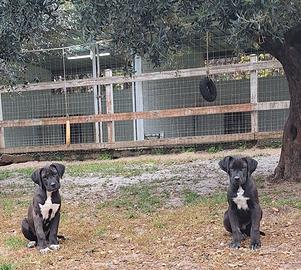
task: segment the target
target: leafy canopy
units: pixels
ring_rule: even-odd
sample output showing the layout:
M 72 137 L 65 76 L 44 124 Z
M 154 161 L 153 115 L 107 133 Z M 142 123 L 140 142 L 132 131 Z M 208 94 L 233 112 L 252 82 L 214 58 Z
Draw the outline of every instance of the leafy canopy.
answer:
M 99 1 L 91 0 L 74 0 L 73 2 L 79 14 L 83 31 L 86 38 L 97 40 L 102 39 L 110 39 L 116 50 L 125 53 L 138 53 L 151 59 L 157 66 L 168 54 L 176 51 L 187 44 L 187 40 L 191 37 L 200 37 L 204 32 L 219 29 L 225 31 L 230 34 L 233 45 L 240 47 L 247 43 L 254 42 L 259 46 L 268 44 L 282 44 L 287 31 L 301 24 L 301 0 L 295 0 L 288 1 L 282 0 L 183 0 L 103 0 Z

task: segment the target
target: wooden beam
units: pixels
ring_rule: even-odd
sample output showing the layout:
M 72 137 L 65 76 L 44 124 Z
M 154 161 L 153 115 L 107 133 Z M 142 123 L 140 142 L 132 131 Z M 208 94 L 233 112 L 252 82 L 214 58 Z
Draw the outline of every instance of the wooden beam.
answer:
M 254 107 L 249 103 L 245 104 L 227 105 L 217 106 L 199 107 L 183 108 L 160 110 L 141 112 L 111 113 L 107 114 L 91 115 L 76 116 L 62 117 L 45 118 L 35 119 L 26 119 L 12 120 L 0 121 L 0 127 L 18 127 L 33 126 L 52 125 L 56 125 L 65 124 L 68 119 L 70 122 L 70 124 L 81 123 L 105 122 L 116 121 L 123 121 L 139 119 L 156 119 L 176 117 L 181 117 L 197 115 L 201 115 L 218 114 L 232 112 L 245 112 L 252 111 Z
M 250 72 L 250 103 L 253 104 L 257 104 L 258 102 L 258 71 L 256 70 L 254 70 Z M 251 112 L 251 132 L 258 132 L 258 113 L 256 110 Z M 256 54 L 252 54 L 251 56 L 250 54 L 250 62 L 253 63 L 257 63 L 257 56 Z
M 5 142 L 4 129 L 0 124 L 0 149 L 6 148 L 5 147 Z M 2 95 L 0 92 L 0 121 L 4 120 L 3 119 L 2 101 Z
M 288 109 L 290 106 L 290 101 L 273 101 L 269 102 L 261 102 L 256 104 L 255 106 L 255 110 L 259 111 L 268 110 Z
M 93 143 L 89 144 L 72 144 L 68 147 L 65 145 L 53 145 L 35 146 L 21 147 L 1 149 L 1 153 L 8 153 L 12 154 L 23 153 L 48 152 L 71 151 L 76 151 L 106 149 L 124 150 L 127 149 L 138 149 L 158 147 L 166 147 L 201 144 L 225 142 L 246 141 L 256 140 L 260 139 L 281 138 L 283 133 L 278 131 L 276 132 L 266 132 L 250 133 L 230 134 L 216 135 L 198 136 L 175 138 L 162 139 L 154 140 L 132 141 L 125 141 L 109 143 L 105 143 L 97 144 Z
M 109 84 L 105 86 L 106 88 L 106 112 L 109 116 L 110 115 L 114 114 L 114 110 L 113 93 L 113 85 L 111 84 Z M 111 143 L 115 141 L 115 132 L 114 121 L 112 120 L 107 122 L 108 140 L 109 143 Z M 105 72 L 105 77 L 112 77 L 112 70 L 108 69 L 106 69 Z
M 26 86 L 22 85 L 17 85 L 15 89 L 16 92 L 29 91 L 43 90 L 56 89 L 67 87 L 68 88 L 88 86 L 98 85 L 119 84 L 130 82 L 150 81 L 166 79 L 181 78 L 202 76 L 206 76 L 207 67 L 200 67 L 202 68 L 181 69 L 177 70 L 157 72 L 145 73 L 140 75 L 126 76 L 103 77 L 97 78 L 83 79 L 63 81 L 51 82 L 34 83 Z M 210 75 L 227 73 L 244 72 L 266 69 L 281 68 L 282 66 L 279 61 L 273 60 L 267 61 L 262 61 L 255 63 L 245 63 L 225 65 L 213 66 L 209 68 Z M 8 92 L 5 88 L 0 90 L 0 92 Z
M 275 101 L 273 102 L 264 102 L 256 104 L 252 104 L 248 103 L 244 104 L 226 105 L 217 106 L 199 107 L 183 108 L 159 110 L 144 112 L 136 112 L 116 113 L 110 114 L 88 115 L 79 116 L 59 117 L 32 119 L 28 119 L 10 120 L 0 121 L 0 127 L 4 128 L 13 127 L 38 126 L 49 125 L 61 125 L 66 123 L 66 119 L 70 121 L 70 124 L 83 123 L 108 122 L 113 121 L 123 121 L 139 119 L 155 119 L 201 115 L 206 115 L 227 113 L 236 112 L 247 112 L 265 110 L 288 109 L 290 102 L 288 101 Z

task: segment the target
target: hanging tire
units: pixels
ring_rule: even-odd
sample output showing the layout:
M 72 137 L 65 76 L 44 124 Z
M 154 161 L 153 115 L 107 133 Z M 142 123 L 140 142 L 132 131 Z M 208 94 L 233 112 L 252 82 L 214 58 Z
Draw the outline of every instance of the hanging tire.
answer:
M 199 84 L 200 92 L 203 97 L 206 101 L 211 102 L 215 101 L 215 100 L 217 96 L 217 91 L 216 87 L 214 83 L 210 78 L 206 77 L 206 78 L 201 80 Z

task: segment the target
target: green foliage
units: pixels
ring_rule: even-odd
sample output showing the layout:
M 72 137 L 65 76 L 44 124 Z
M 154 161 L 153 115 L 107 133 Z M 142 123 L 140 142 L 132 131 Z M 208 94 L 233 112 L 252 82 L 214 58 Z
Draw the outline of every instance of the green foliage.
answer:
M 134 185 L 132 186 L 124 187 L 121 192 L 120 196 L 116 199 L 98 205 L 97 208 L 99 208 L 111 206 L 119 208 L 126 209 L 129 214 L 129 218 L 135 218 L 135 212 L 150 213 L 154 211 L 162 206 L 165 199 L 164 194 L 160 195 L 154 194 L 150 187 L 143 185 L 142 186 L 138 185 Z
M 3 263 L 5 264 L 0 264 L 0 270 L 13 270 L 14 268 L 14 266 L 12 264 L 8 263 Z
M 220 145 L 212 145 L 214 146 L 210 146 L 207 150 L 207 152 L 211 154 L 219 152 L 223 150 L 222 146 Z
M 13 174 L 13 172 L 8 170 L 4 170 L 0 171 L 0 180 L 4 180 L 12 176 Z
M 92 39 L 111 39 L 115 50 L 122 54 L 139 54 L 149 58 L 155 65 L 159 65 L 170 57 L 169 56 L 187 48 L 187 41 L 195 37 L 203 36 L 206 31 L 210 32 L 220 30 L 230 33 L 230 42 L 240 48 L 246 48 L 246 44 L 254 43 L 265 48 L 266 42 L 273 45 L 280 43 L 284 40 L 284 36 L 287 31 L 301 24 L 301 1 L 258 0 L 254 1 L 244 0 L 214 0 L 204 1 L 198 0 L 194 1 L 170 0 L 165 1 L 159 0 L 150 1 L 146 0 L 137 1 L 133 0 L 126 1 L 120 0 L 106 0 L 96 3 L 92 0 L 83 1 L 73 0 L 75 7 L 80 16 L 82 28 L 87 36 Z
M 16 236 L 11 236 L 6 239 L 5 240 L 5 246 L 11 249 L 19 249 L 23 247 L 25 247 L 25 240 L 20 238 Z
M 24 53 L 24 51 L 33 49 L 55 47 L 68 46 L 82 42 L 78 34 L 78 24 L 74 12 L 74 8 L 71 1 L 57 0 L 35 1 L 37 0 L 18 0 L 14 1 L 0 0 L 0 84 L 5 88 L 10 87 L 10 90 L 14 90 L 16 84 L 26 82 L 25 74 L 27 67 L 27 63 L 32 62 L 36 62 L 42 59 L 46 55 L 42 52 L 34 55 L 28 53 Z
M 199 201 L 200 197 L 201 196 L 197 193 L 193 191 L 186 189 L 188 190 L 184 190 L 183 195 L 184 193 L 184 200 L 185 204 L 191 204 L 196 202 Z
M 100 160 L 112 160 L 113 159 L 113 155 L 111 153 L 107 152 L 104 152 L 100 153 L 100 154 L 98 158 Z
M 73 177 L 78 176 L 90 175 L 92 174 L 104 177 L 109 176 L 122 176 L 127 177 L 136 176 L 141 174 L 145 172 L 150 172 L 154 171 L 158 168 L 152 164 L 139 164 L 140 166 L 133 164 L 128 164 L 125 162 L 116 162 L 104 161 L 100 163 L 92 163 L 78 164 L 68 165 L 68 174 Z

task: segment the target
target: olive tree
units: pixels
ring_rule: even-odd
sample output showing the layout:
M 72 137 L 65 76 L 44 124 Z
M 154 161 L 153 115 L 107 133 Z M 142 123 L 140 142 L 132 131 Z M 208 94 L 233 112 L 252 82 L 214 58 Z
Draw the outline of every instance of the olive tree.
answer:
M 219 29 L 228 32 L 234 47 L 245 48 L 245 44 L 254 44 L 280 61 L 283 67 L 289 86 L 290 101 L 289 115 L 284 128 L 283 142 L 280 160 L 273 176 L 275 180 L 279 179 L 301 181 L 301 0 L 286 1 L 282 0 L 158 0 L 103 0 L 97 1 L 89 0 L 85 1 L 73 0 L 80 15 L 81 25 L 86 36 L 95 39 L 110 39 L 115 48 L 124 53 L 138 53 L 147 57 L 158 66 L 168 54 L 175 52 L 181 48 L 189 37 L 199 36 L 213 29 Z
M 20 72 L 21 67 L 19 64 L 22 59 L 22 49 L 24 49 L 27 44 L 40 44 L 43 36 L 54 30 L 54 24 L 56 23 L 57 11 L 60 5 L 60 0 L 13 0 L 15 1 L 0 0 L 0 78 L 2 83 L 14 84 L 18 79 L 18 75 Z

